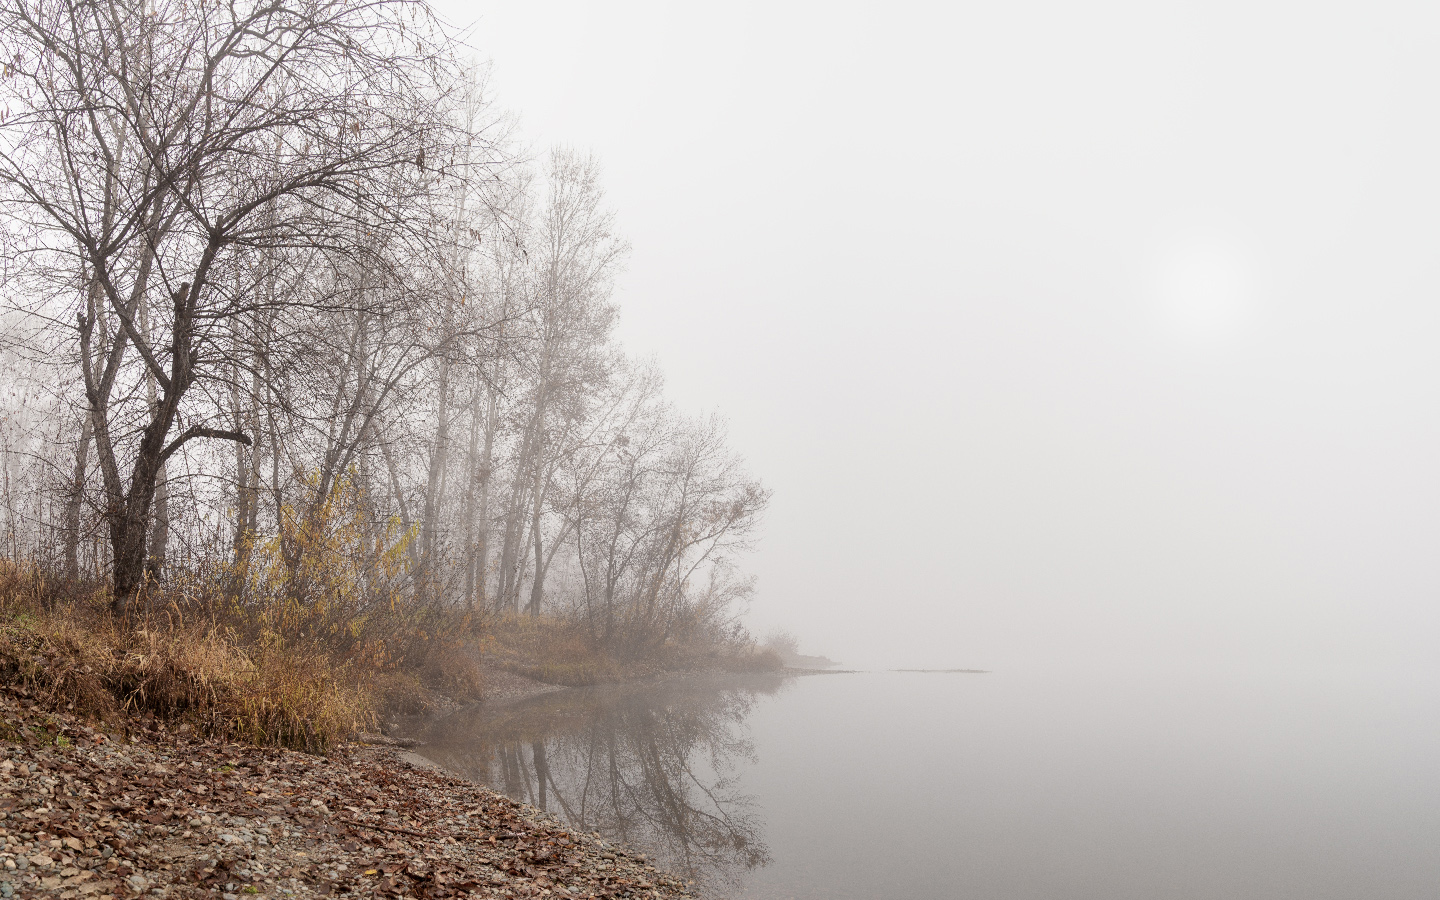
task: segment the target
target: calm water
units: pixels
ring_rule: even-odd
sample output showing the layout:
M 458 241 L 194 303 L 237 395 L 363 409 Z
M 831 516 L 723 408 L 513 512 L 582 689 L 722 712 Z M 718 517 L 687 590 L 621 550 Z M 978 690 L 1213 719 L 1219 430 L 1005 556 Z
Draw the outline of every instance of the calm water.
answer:
M 1440 695 L 1433 682 L 1345 673 L 1249 676 L 1217 671 L 1185 674 L 999 673 L 976 675 L 884 673 L 672 682 L 570 691 L 459 713 L 428 726 L 426 754 L 446 767 L 549 810 L 572 824 L 628 842 L 698 880 L 709 896 L 737 898 L 1145 898 L 1305 898 L 1440 898 Z

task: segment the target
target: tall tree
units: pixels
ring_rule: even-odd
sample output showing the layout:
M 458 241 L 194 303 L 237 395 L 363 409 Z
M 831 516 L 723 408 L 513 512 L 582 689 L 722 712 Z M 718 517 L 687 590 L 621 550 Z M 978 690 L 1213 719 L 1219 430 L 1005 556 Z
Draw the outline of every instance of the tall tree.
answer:
M 554 473 L 567 451 L 566 432 L 585 431 L 589 399 L 608 378 L 612 359 L 606 348 L 616 313 L 610 295 L 615 272 L 628 247 L 614 232 L 614 215 L 605 207 L 596 160 L 559 148 L 550 157 L 547 200 L 535 229 L 536 273 L 534 370 L 527 422 L 517 469 L 517 498 L 516 511 L 529 514 L 528 530 L 533 566 L 527 611 L 539 615 L 547 567 L 542 516 Z
M 303 303 L 294 297 L 269 298 L 251 276 L 254 253 L 273 250 L 364 258 L 372 254 L 363 234 L 380 223 L 408 239 L 425 240 L 408 223 L 404 211 L 434 170 L 444 170 L 453 141 L 440 97 L 449 81 L 448 55 L 440 34 L 424 26 L 424 6 L 402 0 L 244 0 L 222 5 L 170 0 L 12 0 L 0 7 L 0 56 L 6 60 L 3 90 L 10 111 L 0 131 L 0 186 L 8 207 L 9 245 L 43 303 L 30 310 L 69 325 L 69 342 L 77 346 L 113 559 L 113 606 L 124 613 L 142 586 L 157 481 L 167 460 L 194 438 L 219 438 L 249 445 L 252 436 L 217 422 L 214 407 L 190 398 L 223 383 L 229 322 L 272 303 Z

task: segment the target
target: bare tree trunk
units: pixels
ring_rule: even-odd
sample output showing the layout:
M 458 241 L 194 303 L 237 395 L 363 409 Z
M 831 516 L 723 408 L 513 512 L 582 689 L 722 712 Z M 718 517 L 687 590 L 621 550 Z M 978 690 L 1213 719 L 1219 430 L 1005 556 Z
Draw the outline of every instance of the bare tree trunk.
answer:
M 475 507 L 477 480 L 477 451 L 479 427 L 478 389 L 473 393 L 470 405 L 470 423 L 466 457 L 466 490 L 462 517 L 463 521 L 464 593 L 466 607 L 473 610 L 475 606 L 475 565 L 470 553 L 475 547 L 476 524 L 475 519 Z
M 149 420 L 143 430 L 127 486 L 122 481 L 107 417 L 109 383 L 97 384 L 92 371 L 86 370 L 86 388 L 99 461 L 104 478 L 113 560 L 112 610 L 119 615 L 127 615 L 140 590 L 146 574 L 149 527 L 157 486 L 167 459 L 188 441 L 197 437 L 223 438 L 249 444 L 249 437 L 232 431 L 193 426 L 167 443 L 182 398 L 193 382 L 195 358 L 193 347 L 197 287 L 195 291 L 187 281 L 174 293 L 174 319 L 169 349 L 171 367 L 157 402 L 149 411 Z M 82 357 L 89 359 L 93 319 L 81 320 Z M 217 247 L 213 243 L 199 270 L 203 276 Z M 111 359 L 118 359 L 119 343 L 111 352 Z
M 275 527 L 277 532 L 281 531 L 284 515 L 284 494 L 280 475 L 281 449 L 280 427 L 276 417 L 274 407 L 267 404 L 266 413 L 269 435 L 270 459 L 270 491 L 275 520 Z
M 270 353 L 269 339 L 274 321 L 273 313 L 266 318 L 258 314 L 251 323 L 256 343 L 249 347 L 251 378 L 248 415 L 240 398 L 240 372 L 235 365 L 246 351 L 243 335 L 244 323 L 238 322 L 232 326 L 233 350 L 231 385 L 233 424 L 236 431 L 251 434 L 255 443 L 247 449 L 243 444 L 236 443 L 236 511 L 233 552 L 233 563 L 237 597 L 242 590 L 248 575 L 249 562 L 258 523 L 260 468 L 260 406 L 264 383 L 261 372 L 267 372 Z M 277 299 L 276 278 L 272 266 L 274 261 L 269 254 L 262 254 L 257 274 L 263 294 L 273 310 Z M 275 203 L 270 201 L 266 216 L 272 226 L 277 218 Z M 278 452 L 278 445 L 272 445 L 272 453 Z M 277 136 L 276 151 L 282 146 Z M 237 294 L 240 289 L 237 273 Z
M 521 453 L 516 463 L 514 482 L 506 512 L 505 530 L 501 553 L 500 585 L 496 602 L 501 609 L 509 607 L 517 616 L 520 612 L 519 593 L 519 570 L 521 560 L 524 556 L 524 530 L 526 525 L 528 474 L 534 451 L 533 429 L 536 423 L 532 422 L 526 431 Z
M 441 505 L 449 447 L 449 424 L 448 409 L 450 368 L 451 364 L 448 356 L 441 359 L 438 383 L 437 417 L 434 447 L 431 454 L 420 535 L 421 560 L 416 582 L 424 592 L 434 575 L 439 512 Z
M 381 438 L 380 443 L 382 454 L 387 466 L 390 484 L 396 507 L 400 515 L 403 530 L 408 534 L 412 527 L 412 520 L 408 504 L 405 500 L 399 472 L 389 442 Z M 411 558 L 412 565 L 418 570 L 420 563 L 412 542 L 409 546 L 408 552 Z
M 72 478 L 65 500 L 63 530 L 65 573 L 68 578 L 75 579 L 79 577 L 80 514 L 82 506 L 92 432 L 91 418 L 88 414 L 82 417 L 79 440 L 76 449 Z
M 112 606 L 117 614 L 127 615 L 140 590 L 147 570 L 148 537 L 151 509 L 161 468 L 161 457 L 165 436 L 173 419 L 173 410 L 167 409 L 159 412 L 146 430 L 132 473 L 129 489 L 122 500 L 112 506 L 110 528 L 114 559 L 114 595 Z
M 238 386 L 233 386 L 238 377 L 232 380 L 232 402 L 235 431 L 247 432 L 254 435 L 254 445 L 247 447 L 237 442 L 235 446 L 236 492 L 236 508 L 233 537 L 233 591 L 238 598 L 245 586 L 258 522 L 259 495 L 260 437 L 258 399 L 261 388 L 259 371 L 257 366 L 252 376 L 250 408 L 247 412 L 242 406 L 238 393 Z
M 248 537 L 247 526 L 250 518 L 249 505 L 253 502 L 249 486 L 249 474 L 250 468 L 244 446 L 235 444 L 235 511 L 232 534 L 232 564 L 242 578 L 248 555 L 247 549 Z M 233 422 L 237 429 L 241 428 L 242 418 L 238 404 L 238 398 L 235 398 Z
M 543 471 L 545 462 L 546 436 L 545 424 L 548 402 L 550 371 L 550 349 L 547 345 L 543 351 L 538 374 L 535 403 L 530 426 L 527 430 L 527 452 L 523 454 L 516 469 L 517 485 L 523 486 L 526 480 L 522 475 L 530 475 L 528 504 L 521 491 L 516 491 L 520 506 L 513 511 L 519 523 L 517 536 L 523 538 L 524 505 L 530 506 L 530 532 L 535 551 L 536 571 L 531 587 L 531 597 L 527 606 L 532 616 L 538 615 L 539 591 L 543 589 L 543 559 L 539 526 L 543 499 Z M 518 574 L 514 584 L 514 612 L 520 614 L 519 591 L 519 579 Z M 526 542 L 519 540 L 515 552 L 522 557 L 526 554 L 518 548 Z
M 146 566 L 147 576 L 151 581 L 158 582 L 162 577 L 166 563 L 170 531 L 170 514 L 166 465 L 162 462 L 157 473 L 149 542 L 149 554 Z
M 159 582 L 165 565 L 170 530 L 168 489 L 166 468 L 162 460 L 157 477 L 149 539 L 149 554 L 146 564 L 147 577 L 153 582 Z M 142 298 L 139 307 L 140 330 L 147 341 L 153 343 L 150 325 L 148 298 Z M 149 406 L 153 410 L 157 407 L 158 401 L 156 380 L 153 372 L 147 370 L 146 381 Z
M 538 617 L 543 593 L 543 582 L 546 569 L 542 545 L 541 515 L 544 493 L 542 489 L 542 474 L 537 464 L 532 491 L 531 533 L 533 541 L 535 571 L 532 580 L 528 611 L 532 618 Z
M 488 581 L 491 519 L 490 506 L 490 494 L 493 472 L 493 461 L 494 441 L 498 427 L 498 400 L 492 387 L 489 392 L 486 422 L 484 433 L 484 444 L 479 466 L 480 491 L 477 521 L 479 531 L 474 564 L 478 589 L 478 603 L 485 606 Z

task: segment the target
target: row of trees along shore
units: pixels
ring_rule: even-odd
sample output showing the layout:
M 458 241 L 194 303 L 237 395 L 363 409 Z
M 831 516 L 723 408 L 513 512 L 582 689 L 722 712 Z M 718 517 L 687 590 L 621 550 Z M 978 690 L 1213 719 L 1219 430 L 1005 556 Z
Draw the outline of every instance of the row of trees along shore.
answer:
M 674 641 L 742 641 L 734 613 L 750 588 L 732 561 L 752 537 L 768 496 L 728 447 L 722 421 L 684 416 L 667 403 L 654 366 L 627 358 L 615 341 L 614 277 L 626 254 L 592 158 L 570 150 L 524 153 L 454 32 L 422 3 L 394 0 L 9 0 L 0 5 L 0 225 L 3 307 L 0 535 L 6 556 L 71 580 L 102 585 L 114 614 L 133 618 L 177 591 L 202 593 L 227 607 L 350 627 L 396 605 L 485 617 L 544 616 L 564 619 L 605 645 L 639 651 Z

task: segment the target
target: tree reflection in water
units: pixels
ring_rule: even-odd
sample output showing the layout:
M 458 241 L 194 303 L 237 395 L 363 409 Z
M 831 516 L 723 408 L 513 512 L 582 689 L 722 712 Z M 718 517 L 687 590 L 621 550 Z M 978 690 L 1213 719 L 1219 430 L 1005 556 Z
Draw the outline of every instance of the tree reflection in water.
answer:
M 553 813 L 577 829 L 598 831 L 605 837 L 651 853 L 661 867 L 695 880 L 705 894 L 722 894 L 737 884 L 740 873 L 771 861 L 751 799 L 737 788 L 735 763 L 755 758 L 742 724 L 761 697 L 776 694 L 786 682 L 778 675 L 676 679 L 657 683 L 573 689 L 507 703 L 483 704 L 432 723 L 424 735 L 426 756 L 447 769 Z

